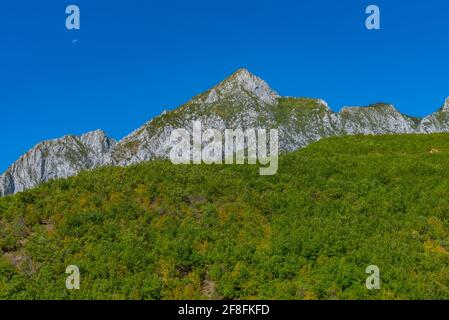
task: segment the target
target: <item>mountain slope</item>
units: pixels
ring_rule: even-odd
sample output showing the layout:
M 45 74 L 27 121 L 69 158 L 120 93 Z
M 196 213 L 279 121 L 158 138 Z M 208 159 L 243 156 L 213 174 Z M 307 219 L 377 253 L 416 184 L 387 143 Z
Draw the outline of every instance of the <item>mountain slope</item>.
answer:
M 341 123 L 343 132 L 347 134 L 377 134 L 400 133 L 413 133 L 417 131 L 417 124 L 409 117 L 403 115 L 391 105 L 383 104 L 379 104 L 363 108 L 357 107 L 344 107 L 339 113 Z
M 444 118 L 438 123 L 431 119 L 433 127 L 423 130 L 420 120 L 402 114 L 391 105 L 381 103 L 367 107 L 346 107 L 335 114 L 322 99 L 281 97 L 262 80 L 244 69 L 241 69 L 210 90 L 194 98 L 186 104 L 175 110 L 164 114 L 150 121 L 118 143 L 112 155 L 113 165 L 127 165 L 157 158 L 167 158 L 172 145 L 169 140 L 172 129 L 185 128 L 192 132 L 192 121 L 200 120 L 205 128 L 214 128 L 222 131 L 226 128 L 263 128 L 267 129 L 278 128 L 280 133 L 279 142 L 281 151 L 293 151 L 326 137 L 353 134 L 423 133 L 440 132 L 449 132 L 449 118 Z
M 301 150 L 281 156 L 276 176 L 259 176 L 257 166 L 213 166 L 203 165 L 175 166 L 166 161 L 154 161 L 127 167 L 106 167 L 63 180 L 52 181 L 32 190 L 0 199 L 0 299 L 194 299 L 199 298 L 252 299 L 449 299 L 449 222 L 447 209 L 449 205 L 449 134 L 424 135 L 352 136 L 324 139 Z M 65 290 L 65 267 L 76 264 L 81 270 L 81 290 Z M 379 266 L 381 274 L 381 290 L 367 290 L 365 268 L 370 265 Z
M 99 130 L 79 136 L 70 135 L 65 137 L 40 143 L 24 155 L 9 168 L 4 174 L 0 176 L 0 196 L 16 193 L 33 187 L 43 182 L 56 178 L 62 178 L 71 176 L 76 174 L 83 170 L 90 169 L 104 165 L 110 162 L 108 155 L 115 144 L 114 140 L 107 137 L 103 131 Z
M 419 131 L 424 133 L 443 132 L 449 132 L 449 98 L 447 98 L 444 105 L 436 112 L 422 119 L 419 126 Z
M 279 130 L 279 145 L 281 151 L 294 151 L 320 139 L 333 136 L 360 134 L 419 133 L 449 132 L 449 98 L 442 108 L 433 114 L 421 119 L 414 118 L 403 115 L 391 105 L 381 103 L 366 107 L 347 107 L 336 113 L 331 110 L 322 99 L 281 97 L 269 87 L 267 83 L 244 69 L 240 70 L 209 90 L 197 96 L 179 108 L 165 113 L 151 120 L 127 136 L 117 143 L 103 134 L 99 134 L 95 143 L 86 146 L 76 138 L 69 136 L 55 141 L 41 153 L 42 145 L 38 145 L 12 165 L 10 169 L 0 177 L 0 196 L 11 194 L 30 188 L 50 179 L 74 175 L 83 170 L 90 169 L 106 164 L 124 166 L 150 160 L 167 158 L 171 149 L 170 134 L 175 128 L 184 128 L 191 132 L 193 120 L 200 120 L 204 128 L 214 128 L 222 131 L 226 128 L 232 129 L 261 128 L 269 130 L 275 128 Z
M 208 91 L 199 95 L 184 105 L 174 111 L 166 113 L 150 121 L 118 143 L 112 154 L 113 164 L 126 165 L 156 158 L 166 158 L 172 146 L 170 142 L 170 134 L 173 129 L 182 128 L 192 131 L 192 121 L 197 120 L 201 121 L 204 128 L 213 128 L 222 131 L 226 128 L 257 128 L 264 126 L 274 127 L 274 121 L 271 110 L 277 103 L 278 95 L 262 80 L 251 74 L 246 69 L 241 69 Z

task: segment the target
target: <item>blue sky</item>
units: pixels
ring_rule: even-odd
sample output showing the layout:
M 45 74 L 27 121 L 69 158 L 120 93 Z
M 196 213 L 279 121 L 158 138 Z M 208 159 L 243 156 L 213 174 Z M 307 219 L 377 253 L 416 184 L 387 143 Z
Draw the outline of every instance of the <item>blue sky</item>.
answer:
M 449 93 L 448 79 L 449 71 L 449 2 L 445 0 L 406 1 L 394 0 L 361 1 L 357 0 L 288 0 L 166 1 L 113 1 L 93 0 L 50 1 L 6 1 L 0 8 L 0 34 L 2 43 L 0 49 L 0 106 L 1 110 L 0 143 L 0 171 L 4 170 L 21 155 L 40 141 L 68 134 L 78 134 L 100 128 L 116 139 L 121 138 L 165 109 L 173 109 L 221 80 L 239 68 L 245 67 L 268 82 L 280 95 L 315 97 L 324 98 L 335 111 L 346 105 L 366 105 L 380 101 L 393 103 L 403 113 L 420 116 L 433 112 L 440 107 Z M 81 31 L 70 31 L 65 28 L 65 7 L 74 3 L 81 8 Z M 381 31 L 368 31 L 365 27 L 365 8 L 371 3 L 381 8 Z

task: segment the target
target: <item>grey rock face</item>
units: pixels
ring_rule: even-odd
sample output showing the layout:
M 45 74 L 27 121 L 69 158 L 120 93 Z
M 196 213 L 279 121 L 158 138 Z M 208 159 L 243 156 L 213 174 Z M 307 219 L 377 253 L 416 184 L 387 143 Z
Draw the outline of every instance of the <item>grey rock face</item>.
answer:
M 412 133 L 416 131 L 417 124 L 410 118 L 402 114 L 391 105 L 381 104 L 363 108 L 357 107 L 346 107 L 341 110 L 338 115 L 339 115 L 343 132 L 349 134 L 378 134 L 401 133 Z
M 41 183 L 52 179 L 69 177 L 82 171 L 106 165 L 124 166 L 159 158 L 167 158 L 172 147 L 170 140 L 171 132 L 177 128 L 183 128 L 191 132 L 193 121 L 200 120 L 204 129 L 235 129 L 260 128 L 267 129 L 278 128 L 280 149 L 284 151 L 293 151 L 326 137 L 339 135 L 449 132 L 449 97 L 440 110 L 422 119 L 413 118 L 402 114 L 391 105 L 385 104 L 378 104 L 367 107 L 345 107 L 339 112 L 333 112 L 323 100 L 317 99 L 281 97 L 268 86 L 266 82 L 242 68 L 211 89 L 195 97 L 189 102 L 175 110 L 166 112 L 148 122 L 118 142 L 106 136 L 103 131 L 93 131 L 80 136 L 68 136 L 58 139 L 40 143 L 15 162 L 0 178 L 0 196 L 12 194 L 34 187 Z
M 103 131 L 98 130 L 79 136 L 74 136 L 70 135 L 59 139 L 46 141 L 38 144 L 24 155 L 11 166 L 5 173 L 0 176 L 0 196 L 16 193 L 33 187 L 43 182 L 57 178 L 63 178 L 75 175 L 81 171 L 91 169 L 109 163 L 108 155 L 115 144 L 114 140 L 107 137 Z
M 447 98 L 443 106 L 436 112 L 428 116 L 424 117 L 421 121 L 419 125 L 418 131 L 422 133 L 448 132 L 449 132 L 449 98 Z
M 241 69 L 210 90 L 194 98 L 190 102 L 171 112 L 167 112 L 145 124 L 119 142 L 112 152 L 112 164 L 124 166 L 157 158 L 166 158 L 171 150 L 170 135 L 174 128 L 185 128 L 191 133 L 193 120 L 200 120 L 205 130 L 211 128 L 223 131 L 227 128 L 258 128 L 265 123 L 274 124 L 274 120 L 270 109 L 277 104 L 279 97 L 264 81 L 245 70 Z

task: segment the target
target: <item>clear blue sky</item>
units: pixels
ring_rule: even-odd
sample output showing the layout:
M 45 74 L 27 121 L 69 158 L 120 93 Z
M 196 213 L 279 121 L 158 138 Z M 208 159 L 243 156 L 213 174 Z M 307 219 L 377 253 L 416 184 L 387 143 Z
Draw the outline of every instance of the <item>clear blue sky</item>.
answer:
M 169 1 L 128 1 L 78 0 L 69 1 L 19 0 L 4 2 L 0 9 L 0 106 L 1 110 L 0 143 L 0 172 L 39 141 L 68 134 L 78 134 L 100 128 L 119 139 L 165 109 L 172 109 L 215 84 L 240 67 L 245 67 L 265 80 L 282 95 L 316 97 L 326 99 L 335 111 L 346 105 L 365 105 L 381 101 L 393 103 L 404 113 L 419 116 L 435 111 L 449 94 L 449 2 L 445 0 L 375 0 L 371 1 L 349 0 L 285 0 Z M 74 3 L 81 8 L 81 31 L 68 31 L 65 27 L 65 7 Z M 381 9 L 381 31 L 368 31 L 365 27 L 365 7 L 376 3 Z

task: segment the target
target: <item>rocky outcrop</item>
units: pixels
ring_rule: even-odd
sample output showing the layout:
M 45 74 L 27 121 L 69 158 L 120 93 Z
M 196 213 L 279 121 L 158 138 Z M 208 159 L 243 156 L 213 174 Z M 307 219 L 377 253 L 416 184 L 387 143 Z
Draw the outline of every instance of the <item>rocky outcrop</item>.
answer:
M 430 115 L 423 118 L 420 123 L 418 131 L 422 133 L 449 132 L 449 98 L 447 98 L 443 106 L 436 112 Z
M 81 171 L 101 166 L 111 162 L 108 156 L 115 145 L 115 141 L 107 137 L 103 131 L 98 130 L 79 136 L 68 135 L 59 139 L 51 140 L 40 143 L 30 150 L 12 165 L 5 173 L 0 176 L 0 195 L 2 196 L 19 192 L 33 187 L 43 182 L 57 178 L 63 178 L 75 175 Z
M 48 180 L 72 176 L 83 170 L 87 170 L 105 165 L 116 165 L 123 166 L 159 158 L 167 158 L 171 149 L 170 135 L 175 128 L 184 128 L 192 132 L 192 121 L 201 120 L 204 129 L 211 128 L 222 130 L 226 128 L 234 129 L 259 128 L 268 129 L 277 128 L 280 134 L 279 139 L 280 149 L 284 151 L 293 151 L 326 137 L 341 135 L 364 134 L 392 134 L 449 132 L 449 97 L 440 110 L 422 119 L 414 118 L 402 114 L 390 104 L 377 104 L 366 107 L 345 107 L 339 112 L 333 112 L 324 100 L 318 99 L 281 97 L 268 86 L 266 82 L 242 68 L 211 89 L 195 97 L 189 102 L 175 110 L 166 112 L 148 122 L 117 143 L 102 131 L 95 131 L 79 136 L 69 136 L 40 143 L 15 162 L 0 178 L 0 196 L 16 193 L 33 187 Z

